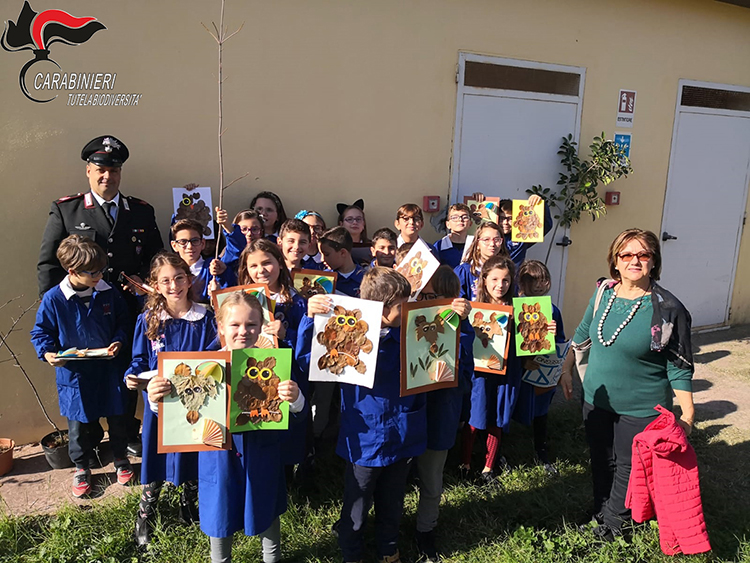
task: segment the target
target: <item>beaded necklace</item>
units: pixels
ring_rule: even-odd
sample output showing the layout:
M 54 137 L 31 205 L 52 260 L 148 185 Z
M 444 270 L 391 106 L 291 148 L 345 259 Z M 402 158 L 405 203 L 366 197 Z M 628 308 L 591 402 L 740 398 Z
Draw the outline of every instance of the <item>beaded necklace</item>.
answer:
M 650 288 L 650 284 L 649 287 L 640 298 L 632 307 L 627 317 L 615 330 L 611 338 L 605 341 L 603 337 L 603 326 L 609 312 L 617 296 L 616 290 L 614 291 L 606 306 L 598 325 L 597 334 L 599 342 L 605 347 L 611 346 L 615 341 L 619 334 L 632 319 L 641 305 L 644 298 Z

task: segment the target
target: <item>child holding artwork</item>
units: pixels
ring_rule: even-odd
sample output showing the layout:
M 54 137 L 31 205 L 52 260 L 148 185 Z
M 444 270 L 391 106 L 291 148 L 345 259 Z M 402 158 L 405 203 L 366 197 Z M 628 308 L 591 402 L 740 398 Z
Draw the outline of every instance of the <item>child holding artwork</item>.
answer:
M 359 298 L 359 287 L 365 273 L 365 269 L 354 262 L 351 254 L 353 243 L 348 230 L 343 227 L 336 227 L 325 232 L 319 239 L 320 250 L 329 269 L 338 273 L 336 288 L 336 293 Z
M 205 350 L 216 337 L 213 313 L 203 305 L 195 302 L 192 297 L 192 275 L 188 264 L 176 254 L 162 253 L 153 258 L 148 284 L 156 290 L 148 295 L 144 312 L 138 316 L 134 337 L 132 361 L 126 373 L 126 382 L 129 389 L 141 389 L 146 386 L 135 377 L 140 373 L 158 369 L 158 352 L 195 351 Z M 180 502 L 181 517 L 188 522 L 197 521 L 197 509 L 195 505 L 197 497 L 197 453 L 157 453 L 158 437 L 158 425 L 157 414 L 147 407 L 144 411 L 142 435 L 143 451 L 141 470 L 141 481 L 144 485 L 138 510 L 135 529 L 136 543 L 140 546 L 146 546 L 150 541 L 159 496 L 164 480 L 183 486 Z
M 103 271 L 107 264 L 107 258 L 103 249 L 89 238 L 74 234 L 67 237 L 59 245 L 56 254 L 61 266 L 69 272 L 60 284 L 45 294 L 37 312 L 35 324 L 31 332 L 31 341 L 40 359 L 55 367 L 60 410 L 60 414 L 68 419 L 70 457 L 76 467 L 72 488 L 73 497 L 79 498 L 92 492 L 90 466 L 95 460 L 94 451 L 104 435 L 99 419 L 106 416 L 109 427 L 109 437 L 119 485 L 127 485 L 133 477 L 133 471 L 126 455 L 127 437 L 125 416 L 125 393 L 122 382 L 122 375 L 125 367 L 120 360 L 86 360 L 69 362 L 58 357 L 58 352 L 71 348 L 83 349 L 106 348 L 109 354 L 116 356 L 127 342 L 131 323 L 126 303 L 120 292 L 102 280 Z
M 537 387 L 523 381 L 520 386 L 519 397 L 513 418 L 523 424 L 533 425 L 534 445 L 536 454 L 539 461 L 549 474 L 557 474 L 557 469 L 550 463 L 547 441 L 548 412 L 556 387 L 546 388 Z M 550 273 L 547 268 L 542 262 L 534 260 L 525 260 L 518 271 L 517 279 L 520 296 L 531 297 L 548 295 L 551 285 Z M 565 342 L 565 338 L 562 317 L 559 309 L 553 303 L 552 308 L 552 321 L 548 324 L 549 331 L 555 334 L 555 342 L 560 343 Z M 523 369 L 536 369 L 538 366 L 532 357 L 523 361 Z
M 307 255 L 302 262 L 302 268 L 306 269 L 321 270 L 326 270 L 322 255 L 319 250 L 318 239 L 326 230 L 326 223 L 320 214 L 316 211 L 302 210 L 297 213 L 295 218 L 303 221 L 310 227 L 310 242 L 308 252 L 313 253 Z
M 499 210 L 498 221 L 501 227 L 504 238 L 505 247 L 514 263 L 517 269 L 525 259 L 528 249 L 536 243 L 534 242 L 515 242 L 511 240 L 512 224 L 514 220 L 513 215 L 513 201 L 509 199 L 499 201 Z M 545 236 L 552 229 L 553 223 L 549 207 L 539 195 L 531 195 L 528 200 L 528 205 L 533 208 L 542 203 L 544 210 L 544 226 L 543 231 Z
M 411 203 L 407 203 L 398 208 L 394 224 L 396 228 L 400 233 L 397 240 L 397 246 L 399 247 L 406 243 L 414 243 L 420 238 L 419 233 L 424 225 L 424 221 L 422 211 L 418 205 Z
M 446 224 L 449 233 L 433 245 L 433 251 L 441 264 L 446 264 L 454 269 L 461 263 L 466 245 L 471 245 L 474 235 L 467 235 L 469 228 L 472 223 L 472 213 L 470 208 L 466 204 L 458 203 L 450 206 L 447 211 Z
M 388 228 L 380 228 L 373 235 L 371 245 L 371 251 L 373 258 L 370 264 L 371 268 L 377 266 L 390 268 L 394 267 L 396 257 L 397 245 L 397 234 Z
M 201 530 L 210 537 L 211 563 L 231 562 L 232 535 L 242 529 L 247 536 L 260 535 L 264 563 L 274 563 L 281 560 L 279 516 L 286 511 L 287 504 L 282 457 L 283 432 L 258 430 L 232 434 L 232 450 L 199 452 L 199 482 Z M 225 341 L 224 350 L 238 350 L 254 347 L 262 327 L 263 311 L 258 299 L 244 292 L 235 292 L 224 299 L 216 315 L 218 331 Z M 300 412 L 304 407 L 305 400 L 294 380 L 279 382 L 278 392 L 281 399 L 290 403 L 289 412 Z M 154 378 L 148 384 L 149 398 L 154 402 L 160 401 L 171 392 L 171 382 L 161 378 Z M 215 341 L 209 348 L 218 348 Z
M 361 288 L 362 298 L 384 303 L 380 341 L 372 389 L 352 384 L 341 384 L 341 423 L 336 453 L 346 461 L 345 480 L 341 516 L 335 527 L 344 562 L 362 561 L 367 514 L 374 500 L 376 517 L 376 546 L 378 558 L 383 563 L 400 563 L 397 541 L 402 513 L 410 458 L 424 454 L 427 442 L 426 399 L 424 393 L 400 397 L 400 336 L 401 308 L 412 291 L 407 279 L 391 268 L 375 267 L 365 275 Z M 306 346 L 310 345 L 313 335 L 313 315 L 327 313 L 331 307 L 330 296 L 319 295 L 309 298 L 308 317 L 303 324 Z
M 270 297 L 275 303 L 274 320 L 263 328 L 263 332 L 276 335 L 280 342 L 280 346 L 290 348 L 294 351 L 297 347 L 298 327 L 307 310 L 307 302 L 294 290 L 291 276 L 278 246 L 267 239 L 259 239 L 250 243 L 241 254 L 238 278 L 239 285 L 258 283 L 266 284 L 269 289 Z M 285 464 L 291 466 L 301 463 L 304 459 L 307 412 L 303 412 L 290 418 L 289 430 L 283 450 L 283 459 Z M 297 360 L 292 359 L 292 378 L 299 386 L 303 394 L 307 393 L 308 374 L 300 368 Z
M 310 244 L 311 235 L 309 226 L 301 220 L 297 219 L 289 219 L 282 224 L 279 232 L 278 243 L 281 249 L 287 269 L 290 270 L 301 268 L 303 261 L 307 255 Z
M 204 303 L 210 303 L 209 283 L 215 275 L 218 282 L 218 287 L 224 288 L 236 284 L 236 277 L 233 271 L 220 260 L 214 259 L 209 261 L 204 259 L 201 254 L 205 247 L 205 242 L 201 225 L 196 220 L 184 219 L 176 222 L 171 228 L 172 238 L 171 244 L 172 248 L 188 265 L 193 276 L 192 285 L 192 291 L 197 302 Z
M 253 241 L 263 237 L 264 231 L 264 226 L 262 218 L 256 211 L 249 209 L 241 211 L 235 216 L 231 224 L 228 225 L 228 216 L 226 211 L 218 207 L 215 208 L 217 224 L 221 225 L 225 234 L 226 244 L 222 260 L 236 274 L 240 254 L 245 247 Z
M 453 447 L 462 409 L 464 397 L 470 390 L 473 361 L 472 352 L 474 333 L 467 328 L 461 332 L 461 350 L 459 356 L 459 383 L 457 387 L 434 390 L 426 393 L 427 409 L 427 449 L 416 461 L 419 478 L 419 501 L 416 518 L 416 541 L 421 560 L 427 563 L 440 561 L 435 542 L 435 529 L 437 525 L 440 501 L 443 490 L 443 474 L 448 451 Z M 463 320 L 467 319 L 471 310 L 471 305 L 467 300 L 459 297 L 460 285 L 457 277 L 449 266 L 441 265 L 417 297 L 418 301 L 449 298 L 453 298 L 450 308 L 456 312 Z
M 461 472 L 466 476 L 470 473 L 472 449 L 478 430 L 487 430 L 485 463 L 479 479 L 484 483 L 491 484 L 496 482 L 496 464 L 504 471 L 508 465 L 503 456 L 498 457 L 502 431 L 508 431 L 511 417 L 517 400 L 521 377 L 521 365 L 511 344 L 506 363 L 506 373 L 502 375 L 473 373 L 472 380 L 470 415 L 469 423 L 464 426 L 462 431 Z M 508 256 L 491 256 L 483 265 L 480 274 L 476 302 L 506 305 L 512 305 L 513 289 L 514 265 Z M 477 232 L 480 238 L 488 235 Z M 510 323 L 507 330 L 511 332 Z
M 461 297 L 471 300 L 477 300 L 479 276 L 483 264 L 495 256 L 508 256 L 507 250 L 504 245 L 501 228 L 494 222 L 485 222 L 478 227 L 475 237 L 466 253 L 466 259 L 455 270 L 461 285 Z
M 283 204 L 279 196 L 272 192 L 268 191 L 262 191 L 253 198 L 249 207 L 257 212 L 263 220 L 265 232 L 264 237 L 272 240 L 273 243 L 277 242 L 279 228 L 287 219 Z

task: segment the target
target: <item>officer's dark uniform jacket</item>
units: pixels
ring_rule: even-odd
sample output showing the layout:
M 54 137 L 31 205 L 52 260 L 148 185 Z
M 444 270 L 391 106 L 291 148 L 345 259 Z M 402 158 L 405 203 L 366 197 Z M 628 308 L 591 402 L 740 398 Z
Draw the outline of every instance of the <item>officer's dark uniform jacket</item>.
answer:
M 71 233 L 93 238 L 106 252 L 109 262 L 104 273 L 104 280 L 116 286 L 120 272 L 130 275 L 139 275 L 144 281 L 148 277 L 151 258 L 164 246 L 157 226 L 153 207 L 137 197 L 120 195 L 115 224 L 111 227 L 104 210 L 90 192 L 64 197 L 52 203 L 41 245 L 38 267 L 38 282 L 40 295 L 60 283 L 66 274 L 56 257 L 56 252 L 61 241 Z

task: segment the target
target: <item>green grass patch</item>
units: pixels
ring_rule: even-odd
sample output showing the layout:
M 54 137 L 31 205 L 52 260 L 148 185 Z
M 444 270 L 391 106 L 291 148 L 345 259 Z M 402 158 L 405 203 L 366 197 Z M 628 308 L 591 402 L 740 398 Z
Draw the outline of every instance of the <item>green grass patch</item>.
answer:
M 445 562 L 544 563 L 581 561 L 588 563 L 750 561 L 750 481 L 746 467 L 750 454 L 750 442 L 739 440 L 729 444 L 717 438 L 722 426 L 704 426 L 696 430 L 691 438 L 699 457 L 704 508 L 714 551 L 708 555 L 667 557 L 661 553 L 656 522 L 634 526 L 631 538 L 608 544 L 596 540 L 589 529 L 578 529 L 586 520 L 591 501 L 590 473 L 580 416 L 574 404 L 555 405 L 550 416 L 550 435 L 560 474 L 551 478 L 533 462 L 532 432 L 518 425 L 504 438 L 503 453 L 515 469 L 502 477 L 500 487 L 488 488 L 460 481 L 456 474 L 457 452 L 449 454 L 443 503 L 437 537 Z M 52 516 L 12 517 L 0 514 L 0 562 L 40 563 L 97 562 L 150 562 L 205 563 L 208 559 L 208 540 L 198 527 L 178 524 L 177 492 L 165 489 L 160 504 L 154 542 L 145 554 L 139 554 L 131 540 L 138 498 L 136 491 L 122 499 L 108 499 L 87 510 L 71 505 Z M 317 562 L 337 562 L 341 560 L 337 544 L 329 529 L 338 517 L 342 491 L 343 463 L 327 449 L 318 467 L 318 489 L 308 497 L 291 494 L 288 512 L 281 518 L 284 561 Z M 417 560 L 413 537 L 418 496 L 412 485 L 406 499 L 400 544 L 404 562 Z M 259 540 L 236 534 L 233 555 L 235 561 L 261 562 Z M 367 534 L 368 561 L 375 561 L 372 528 Z M 481 468 L 482 460 L 478 454 L 474 465 Z

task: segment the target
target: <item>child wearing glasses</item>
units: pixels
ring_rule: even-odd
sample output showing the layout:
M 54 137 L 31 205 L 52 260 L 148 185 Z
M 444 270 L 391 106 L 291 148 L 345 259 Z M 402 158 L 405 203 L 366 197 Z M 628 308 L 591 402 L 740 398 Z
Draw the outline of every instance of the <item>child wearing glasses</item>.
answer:
M 508 199 L 500 200 L 499 206 L 500 210 L 498 218 L 498 222 L 503 234 L 505 240 L 504 244 L 516 268 L 519 268 L 521 264 L 525 259 L 528 249 L 536 243 L 534 242 L 515 242 L 511 240 L 511 235 L 513 218 L 512 214 L 513 206 L 512 200 Z M 553 219 L 552 219 L 549 206 L 545 204 L 543 199 L 537 195 L 531 195 L 528 200 L 528 205 L 532 207 L 542 204 L 544 208 L 544 226 L 543 231 L 545 236 L 553 228 Z
M 326 270 L 322 255 L 319 250 L 318 243 L 318 239 L 327 229 L 325 221 L 318 212 L 309 210 L 301 210 L 295 215 L 295 219 L 299 219 L 308 225 L 310 229 L 310 235 L 309 254 L 303 258 L 301 267 L 305 269 L 322 270 Z
M 121 294 L 101 278 L 108 261 L 104 250 L 89 238 L 74 234 L 67 237 L 60 244 L 55 255 L 68 274 L 59 285 L 45 293 L 38 310 L 34 327 L 31 332 L 31 340 L 40 359 L 55 367 L 60 413 L 68 419 L 69 437 L 69 454 L 76 467 L 71 493 L 77 498 L 91 493 L 90 465 L 95 461 L 94 452 L 104 434 L 98 419 L 106 416 L 109 427 L 109 437 L 119 484 L 127 485 L 133 477 L 133 471 L 126 455 L 127 437 L 125 416 L 125 392 L 122 382 L 122 375 L 126 366 L 117 358 L 108 360 L 67 361 L 58 357 L 58 352 L 72 348 L 84 349 L 105 348 L 111 356 L 117 356 L 123 345 L 128 345 L 131 322 L 127 306 Z
M 494 256 L 508 256 L 508 251 L 504 244 L 504 239 L 500 226 L 492 222 L 485 222 L 478 227 L 475 236 L 460 265 L 454 269 L 459 278 L 461 286 L 460 296 L 471 301 L 476 301 L 480 271 L 484 263 Z
M 349 205 L 342 203 L 337 204 L 338 218 L 338 225 L 344 227 L 350 235 L 354 244 L 367 244 L 369 241 L 367 234 L 366 220 L 364 212 L 364 202 L 362 198 Z
M 414 243 L 420 238 L 419 233 L 424 225 L 424 221 L 421 208 L 417 205 L 412 203 L 407 203 L 398 208 L 394 224 L 396 228 L 400 233 L 397 240 L 397 247 L 401 247 L 404 243 Z
M 203 237 L 200 224 L 194 220 L 186 219 L 177 222 L 171 227 L 172 239 L 171 244 L 172 248 L 188 265 L 193 278 L 192 290 L 197 302 L 210 303 L 210 282 L 215 275 L 218 284 L 217 289 L 236 285 L 236 277 L 233 271 L 223 262 L 217 259 L 207 260 L 203 258 L 202 253 L 206 243 Z
M 163 252 L 153 258 L 148 283 L 155 291 L 149 294 L 142 314 L 138 316 L 134 335 L 131 365 L 126 372 L 126 384 L 130 390 L 145 389 L 146 381 L 135 377 L 144 372 L 158 370 L 158 352 L 189 351 L 201 351 L 207 349 L 216 337 L 214 314 L 203 305 L 195 302 L 192 296 L 192 274 L 188 265 L 179 255 Z M 141 481 L 144 485 L 137 514 L 135 529 L 136 544 L 143 548 L 150 542 L 160 493 L 164 481 L 183 486 L 180 501 L 180 515 L 183 521 L 190 523 L 198 520 L 196 503 L 197 497 L 197 453 L 157 453 L 158 437 L 157 409 L 148 402 L 148 397 L 144 392 L 144 404 L 151 406 L 144 409 L 142 436 L 143 450 L 141 469 Z
M 223 262 L 236 274 L 239 264 L 239 257 L 244 248 L 253 241 L 264 237 L 264 223 L 260 214 L 252 209 L 241 210 L 235 217 L 230 225 L 228 221 L 227 211 L 216 206 L 216 223 L 221 225 L 225 235 L 226 245 L 222 258 Z
M 466 248 L 470 246 L 475 236 L 467 234 L 472 222 L 472 215 L 471 210 L 467 205 L 460 203 L 449 206 L 445 223 L 449 233 L 433 245 L 433 252 L 437 257 L 441 264 L 449 265 L 453 270 L 459 265 L 464 257 Z

